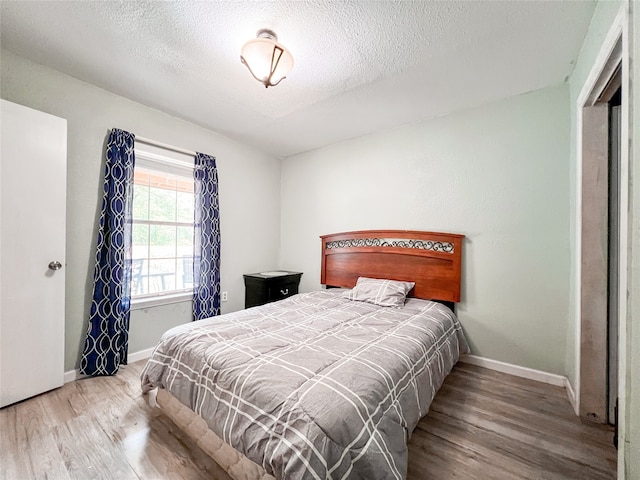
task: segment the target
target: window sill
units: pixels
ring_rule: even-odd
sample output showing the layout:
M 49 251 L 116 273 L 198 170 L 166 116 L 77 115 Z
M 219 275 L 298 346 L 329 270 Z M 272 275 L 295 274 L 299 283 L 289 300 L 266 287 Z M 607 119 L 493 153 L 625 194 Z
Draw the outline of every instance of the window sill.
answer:
M 131 299 L 130 308 L 132 310 L 138 310 L 153 307 L 190 301 L 193 299 L 193 292 L 186 292 L 177 294 L 143 298 Z

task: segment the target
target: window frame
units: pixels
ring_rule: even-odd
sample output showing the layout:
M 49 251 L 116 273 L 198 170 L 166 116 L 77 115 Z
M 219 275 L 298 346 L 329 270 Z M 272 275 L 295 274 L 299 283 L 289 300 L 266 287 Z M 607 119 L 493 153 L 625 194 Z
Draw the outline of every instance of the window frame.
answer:
M 186 155 L 175 153 L 153 148 L 145 145 L 145 149 L 135 148 L 135 164 L 134 171 L 138 167 L 163 173 L 193 178 L 194 174 L 194 158 Z M 131 295 L 130 300 L 130 309 L 135 310 L 158 306 L 192 301 L 193 297 L 193 286 L 191 289 L 182 291 L 175 291 L 175 293 L 159 293 L 137 297 Z M 178 224 L 182 222 L 168 222 L 174 224 Z M 160 152 L 156 152 L 152 150 L 160 150 Z

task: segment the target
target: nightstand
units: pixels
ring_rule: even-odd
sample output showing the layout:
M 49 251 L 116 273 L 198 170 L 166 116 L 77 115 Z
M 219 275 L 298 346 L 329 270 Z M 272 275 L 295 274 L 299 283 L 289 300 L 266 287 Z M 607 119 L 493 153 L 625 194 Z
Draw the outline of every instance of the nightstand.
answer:
M 298 272 L 280 271 L 263 272 L 243 275 L 245 284 L 245 308 L 248 308 L 283 299 L 298 293 L 299 284 L 302 273 Z

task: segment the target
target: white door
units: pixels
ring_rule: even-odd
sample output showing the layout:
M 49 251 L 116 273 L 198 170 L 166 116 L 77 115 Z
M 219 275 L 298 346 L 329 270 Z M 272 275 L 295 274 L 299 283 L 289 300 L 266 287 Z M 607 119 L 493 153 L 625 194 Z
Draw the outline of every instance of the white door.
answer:
M 9 102 L 1 99 L 0 120 L 0 407 L 7 405 L 63 385 L 64 377 L 65 238 L 66 188 L 66 120 Z

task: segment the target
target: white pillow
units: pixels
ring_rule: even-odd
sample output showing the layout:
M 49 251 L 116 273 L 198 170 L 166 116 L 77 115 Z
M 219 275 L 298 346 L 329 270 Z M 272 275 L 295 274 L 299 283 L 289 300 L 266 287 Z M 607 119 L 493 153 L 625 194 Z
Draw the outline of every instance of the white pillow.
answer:
M 406 296 L 411 290 L 415 286 L 415 282 L 407 282 L 363 277 L 359 277 L 355 287 L 343 295 L 351 300 L 367 302 L 381 306 L 385 306 L 400 307 L 404 305 Z

